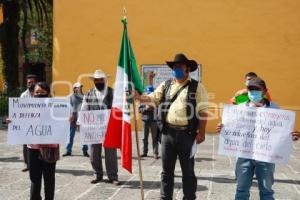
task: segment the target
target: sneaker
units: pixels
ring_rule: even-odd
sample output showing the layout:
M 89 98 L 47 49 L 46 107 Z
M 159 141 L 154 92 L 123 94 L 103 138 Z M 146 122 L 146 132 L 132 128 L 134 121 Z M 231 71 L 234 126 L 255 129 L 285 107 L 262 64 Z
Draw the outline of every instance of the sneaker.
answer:
M 148 154 L 144 153 L 140 156 L 143 157 L 147 157 L 147 155 Z
M 65 157 L 68 156 L 72 156 L 71 152 L 67 152 L 61 156 Z
M 95 179 L 90 182 L 91 184 L 95 184 L 100 182 L 103 181 L 103 178 L 97 178 Z
M 159 156 L 156 154 L 154 154 L 154 159 L 159 159 Z
M 83 156 L 85 157 L 89 157 L 91 156 L 87 153 L 89 152 L 83 152 Z

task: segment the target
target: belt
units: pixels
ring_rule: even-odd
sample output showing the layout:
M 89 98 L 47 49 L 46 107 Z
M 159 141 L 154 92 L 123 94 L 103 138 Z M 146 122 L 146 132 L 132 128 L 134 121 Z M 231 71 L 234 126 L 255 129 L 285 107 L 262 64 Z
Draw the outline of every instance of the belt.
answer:
M 185 126 L 175 125 L 167 123 L 166 122 L 166 127 L 177 130 L 187 130 L 188 128 L 188 127 L 186 124 Z

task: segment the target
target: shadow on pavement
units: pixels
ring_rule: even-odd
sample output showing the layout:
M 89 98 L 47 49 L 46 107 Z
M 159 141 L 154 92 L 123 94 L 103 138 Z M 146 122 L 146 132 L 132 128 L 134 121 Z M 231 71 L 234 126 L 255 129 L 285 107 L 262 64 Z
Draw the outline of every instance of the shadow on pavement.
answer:
M 144 189 L 159 189 L 160 187 L 161 182 L 159 181 L 145 181 L 144 179 L 143 183 L 144 185 Z M 136 189 L 140 189 L 140 182 L 138 181 L 131 181 L 127 183 L 125 182 L 120 182 L 120 185 L 124 185 L 122 186 L 126 188 Z M 209 189 L 205 186 L 199 185 L 197 187 L 197 191 L 204 191 Z M 175 182 L 174 184 L 174 188 L 181 188 L 182 186 L 181 182 Z
M 94 172 L 89 170 L 84 170 L 68 169 L 56 169 L 56 173 L 59 173 L 70 174 L 74 176 L 90 176 L 94 175 Z
M 199 180 L 203 180 L 212 181 L 218 183 L 232 183 L 230 184 L 236 183 L 236 180 L 234 178 L 218 177 L 215 176 L 211 177 L 199 177 L 198 175 L 197 179 Z
M 213 176 L 215 177 L 199 177 L 198 175 L 197 179 L 200 180 L 205 180 L 212 181 L 216 183 L 230 183 L 235 184 L 236 182 L 235 178 L 219 177 Z M 293 184 L 300 185 L 300 180 L 281 179 L 275 179 L 275 185 L 276 183 L 276 182 L 281 183 Z M 258 186 L 257 182 L 257 178 L 253 178 L 253 186 L 257 187 Z M 175 176 L 178 177 L 182 177 L 180 176 Z
M 25 162 L 22 160 L 20 160 L 20 157 L 2 157 L 1 159 L 0 157 L 0 162 Z
M 300 185 L 300 180 L 295 180 L 281 179 L 275 179 L 275 182 L 284 183 L 293 184 Z
M 195 162 L 209 161 L 216 161 L 216 159 L 208 158 L 202 158 L 196 157 L 198 158 L 194 158 Z

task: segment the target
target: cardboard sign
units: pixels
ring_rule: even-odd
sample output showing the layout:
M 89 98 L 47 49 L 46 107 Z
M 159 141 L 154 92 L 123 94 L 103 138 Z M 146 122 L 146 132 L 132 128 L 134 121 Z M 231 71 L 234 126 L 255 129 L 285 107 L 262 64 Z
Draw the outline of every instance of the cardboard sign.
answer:
M 222 118 L 223 127 L 221 131 L 219 143 L 219 154 L 252 159 L 272 163 L 280 163 L 284 164 L 288 162 L 292 146 L 292 139 L 291 132 L 293 131 L 295 120 L 295 113 L 291 111 L 267 108 L 253 108 L 242 105 L 235 106 L 231 105 L 225 105 L 223 112 L 223 120 Z
M 66 144 L 70 130 L 69 115 L 70 117 L 70 104 L 68 99 L 62 98 L 9 98 L 9 117 L 11 121 L 8 126 L 8 143 L 11 144 Z
M 172 70 L 167 65 L 157 64 L 155 65 L 142 65 L 142 77 L 143 85 L 146 86 L 148 85 L 147 76 L 147 74 L 151 71 L 153 71 L 155 73 L 155 77 L 153 81 L 153 84 L 154 88 L 157 88 L 162 82 L 174 77 L 172 75 Z M 198 65 L 198 67 L 196 71 L 190 73 L 190 76 L 194 79 L 200 82 L 201 82 L 201 65 Z
M 110 109 L 105 109 L 107 110 L 103 110 L 83 111 L 79 112 L 80 132 L 81 144 L 98 144 L 103 143 L 105 136 L 109 118 L 110 114 Z

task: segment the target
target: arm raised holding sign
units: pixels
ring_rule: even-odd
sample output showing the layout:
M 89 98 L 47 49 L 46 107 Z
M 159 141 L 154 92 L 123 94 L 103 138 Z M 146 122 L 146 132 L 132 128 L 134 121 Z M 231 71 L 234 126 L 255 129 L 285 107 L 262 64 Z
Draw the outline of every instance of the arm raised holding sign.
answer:
M 217 127 L 216 128 L 217 133 L 220 133 L 222 128 L 223 128 L 223 124 L 222 123 L 218 123 Z
M 293 131 L 292 133 L 292 137 L 293 141 L 298 141 L 300 137 L 300 132 L 298 131 Z

